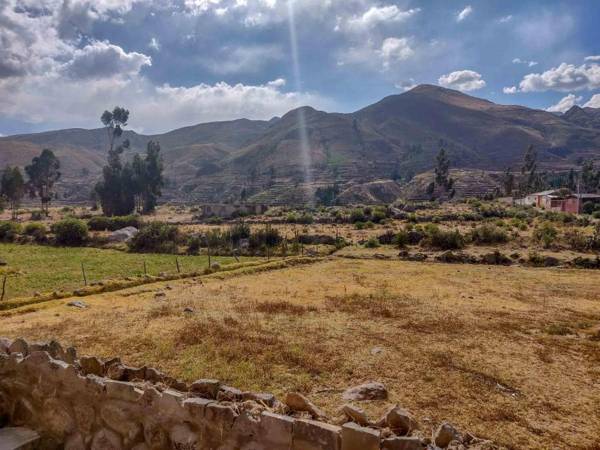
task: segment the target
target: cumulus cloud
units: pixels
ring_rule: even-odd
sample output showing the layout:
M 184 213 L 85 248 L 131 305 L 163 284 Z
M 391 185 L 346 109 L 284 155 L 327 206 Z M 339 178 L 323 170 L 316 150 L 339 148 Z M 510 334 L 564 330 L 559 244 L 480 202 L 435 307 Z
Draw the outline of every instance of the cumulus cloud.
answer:
M 588 56 L 583 59 L 586 61 L 600 61 L 600 55 L 591 55 L 593 56 Z
M 279 45 L 246 45 L 248 46 L 228 47 L 224 47 L 219 50 L 219 55 L 212 59 L 206 59 L 204 65 L 215 74 L 224 75 L 243 73 L 256 73 L 266 65 L 274 61 L 278 61 L 284 58 L 284 53 L 282 49 Z
M 159 51 L 161 47 L 159 40 L 155 37 L 152 37 L 148 45 L 149 48 L 155 51 Z
M 121 47 L 105 42 L 96 41 L 80 49 L 75 50 L 70 61 L 63 66 L 63 70 L 66 75 L 72 78 L 80 79 L 91 78 L 105 78 L 117 75 L 133 75 L 138 73 L 142 67 L 151 65 L 151 58 L 143 54 L 135 52 L 126 53 Z
M 599 108 L 600 108 L 600 94 L 596 94 L 592 96 L 590 100 L 583 105 L 584 107 Z
M 519 84 L 520 91 L 525 92 L 535 92 L 552 90 L 566 92 L 586 89 L 590 90 L 600 88 L 600 65 L 596 64 L 584 64 L 580 66 L 576 66 L 572 64 L 563 63 L 556 67 L 552 68 L 542 73 L 533 73 L 526 75 Z
M 473 11 L 473 9 L 471 5 L 467 5 L 464 9 L 457 13 L 456 22 L 460 22 L 464 21 L 467 17 L 471 15 Z
M 342 51 L 338 56 L 338 66 L 351 65 L 357 65 L 380 71 L 387 71 L 398 63 L 407 59 L 414 55 L 415 52 L 407 38 L 389 37 L 382 41 L 380 45 L 376 45 L 371 39 L 360 45 L 351 47 Z
M 455 89 L 462 91 L 471 91 L 480 89 L 486 86 L 486 82 L 482 78 L 481 74 L 471 70 L 462 70 L 460 71 L 455 71 L 442 76 L 438 80 L 439 84 L 444 87 Z
M 535 61 L 533 61 L 523 60 L 519 58 L 514 58 L 512 61 L 513 64 L 522 64 L 526 65 L 530 67 L 536 66 L 539 63 Z
M 498 21 L 500 23 L 507 23 L 512 21 L 513 20 L 513 16 L 511 15 L 507 15 L 499 18 Z
M 200 84 L 188 87 L 165 85 L 156 86 L 142 76 L 124 78 L 100 79 L 86 79 L 74 84 L 60 77 L 33 77 L 22 83 L 5 81 L 0 83 L 0 109 L 5 117 L 36 123 L 48 123 L 55 127 L 99 127 L 97 113 L 118 104 L 127 107 L 132 113 L 130 126 L 139 131 L 153 133 L 202 122 L 237 119 L 243 117 L 254 119 L 266 119 L 282 115 L 291 109 L 304 105 L 311 105 L 321 109 L 330 109 L 334 106 L 331 101 L 316 94 L 284 91 L 284 80 L 280 79 L 258 85 L 218 83 L 212 84 Z
M 508 94 L 510 95 L 515 94 L 518 92 L 518 88 L 515 86 L 511 86 L 513 87 L 505 87 L 503 88 L 503 92 L 504 94 Z
M 559 100 L 559 102 L 547 108 L 546 111 L 551 112 L 558 112 L 563 113 L 567 111 L 580 102 L 581 102 L 582 98 L 581 96 L 578 97 L 573 94 L 568 94 L 568 95 Z
M 342 22 L 336 26 L 336 30 L 343 29 L 351 31 L 366 31 L 380 24 L 397 23 L 405 21 L 420 12 L 420 8 L 416 8 L 407 10 L 403 10 L 394 5 L 389 5 L 385 6 L 373 6 L 361 15 L 352 16 L 345 21 L 337 20 Z

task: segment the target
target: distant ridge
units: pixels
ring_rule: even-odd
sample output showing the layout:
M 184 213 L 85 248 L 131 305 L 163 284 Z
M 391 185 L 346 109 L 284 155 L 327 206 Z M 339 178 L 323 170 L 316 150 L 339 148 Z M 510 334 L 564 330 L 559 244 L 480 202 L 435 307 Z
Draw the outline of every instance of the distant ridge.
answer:
M 406 92 L 386 97 L 376 103 L 349 114 L 322 112 L 308 106 L 303 107 L 311 161 L 310 172 L 313 186 L 303 186 L 305 181 L 297 109 L 267 121 L 242 119 L 189 126 L 156 135 L 142 135 L 128 130 L 125 135 L 132 143 L 130 154 L 142 151 L 149 139 L 160 141 L 166 165 L 166 174 L 170 181 L 167 193 L 170 198 L 203 201 L 239 200 L 242 195 L 251 200 L 269 202 L 298 200 L 316 187 L 337 183 L 345 188 L 378 180 L 410 176 L 431 169 L 440 146 L 447 149 L 454 167 L 488 170 L 503 170 L 507 167 L 517 168 L 526 147 L 532 144 L 537 148 L 542 167 L 563 170 L 577 165 L 581 158 L 600 159 L 600 109 L 574 107 L 561 116 L 516 105 L 501 105 L 456 91 L 432 85 L 420 85 Z M 65 182 L 89 187 L 98 176 L 106 156 L 106 134 L 104 130 L 68 129 L 0 138 L 0 166 L 7 164 L 24 165 L 43 148 L 53 148 L 62 160 Z M 78 189 L 76 195 L 86 196 L 84 190 Z

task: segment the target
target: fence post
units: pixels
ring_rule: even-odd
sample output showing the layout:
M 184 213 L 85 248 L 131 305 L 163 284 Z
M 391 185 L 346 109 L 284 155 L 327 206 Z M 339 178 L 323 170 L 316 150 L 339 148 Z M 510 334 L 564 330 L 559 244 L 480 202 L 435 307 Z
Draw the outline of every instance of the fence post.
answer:
M 207 244 L 208 262 L 208 266 L 210 269 L 211 265 L 211 255 L 210 242 L 207 238 Z
M 5 296 L 5 288 L 7 280 L 7 275 L 5 274 L 3 278 L 2 286 L 2 290 L 1 294 L 0 301 L 3 301 Z
M 81 262 L 81 268 L 84 284 L 84 286 L 87 286 L 87 279 L 85 270 L 83 262 Z
M 179 261 L 177 256 L 176 258 L 176 262 L 177 272 L 179 273 L 181 272 L 180 267 Z
M 144 275 L 147 275 L 147 268 L 146 261 L 144 258 L 143 263 L 144 271 Z

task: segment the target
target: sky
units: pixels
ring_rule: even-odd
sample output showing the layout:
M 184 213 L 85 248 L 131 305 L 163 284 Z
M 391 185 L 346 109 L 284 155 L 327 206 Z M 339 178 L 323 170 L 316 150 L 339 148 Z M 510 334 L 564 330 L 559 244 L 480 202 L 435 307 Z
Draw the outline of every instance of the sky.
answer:
M 130 109 L 130 128 L 143 133 L 155 133 L 204 122 L 242 118 L 269 119 L 304 104 L 330 112 L 351 112 L 422 83 L 437 84 L 504 104 L 517 104 L 562 113 L 574 105 L 600 107 L 600 1 L 496 0 L 483 1 L 421 0 L 0 0 L 0 135 L 78 127 L 93 128 L 100 126 L 100 113 L 117 105 Z

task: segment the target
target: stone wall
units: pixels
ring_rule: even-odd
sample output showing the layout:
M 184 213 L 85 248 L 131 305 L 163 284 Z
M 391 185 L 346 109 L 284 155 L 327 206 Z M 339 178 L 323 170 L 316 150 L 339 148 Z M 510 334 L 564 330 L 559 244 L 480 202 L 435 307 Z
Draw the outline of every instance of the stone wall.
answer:
M 350 422 L 337 426 L 303 417 L 294 417 L 276 412 L 287 410 L 272 395 L 242 391 L 223 385 L 216 380 L 199 380 L 189 385 L 165 375 L 155 369 L 146 367 L 136 368 L 123 365 L 119 359 L 102 360 L 94 357 L 78 356 L 74 348 L 63 349 L 59 343 L 29 343 L 22 339 L 11 340 L 0 337 L 0 425 L 24 426 L 36 430 L 42 437 L 41 448 L 75 450 L 83 449 L 104 450 L 134 449 L 138 450 L 163 449 L 186 450 L 214 449 L 275 450 L 374 450 L 379 449 L 414 450 L 424 448 L 433 441 L 409 436 L 395 436 L 391 433 L 383 434 L 381 429 Z M 451 438 L 457 437 L 454 428 L 442 430 Z

